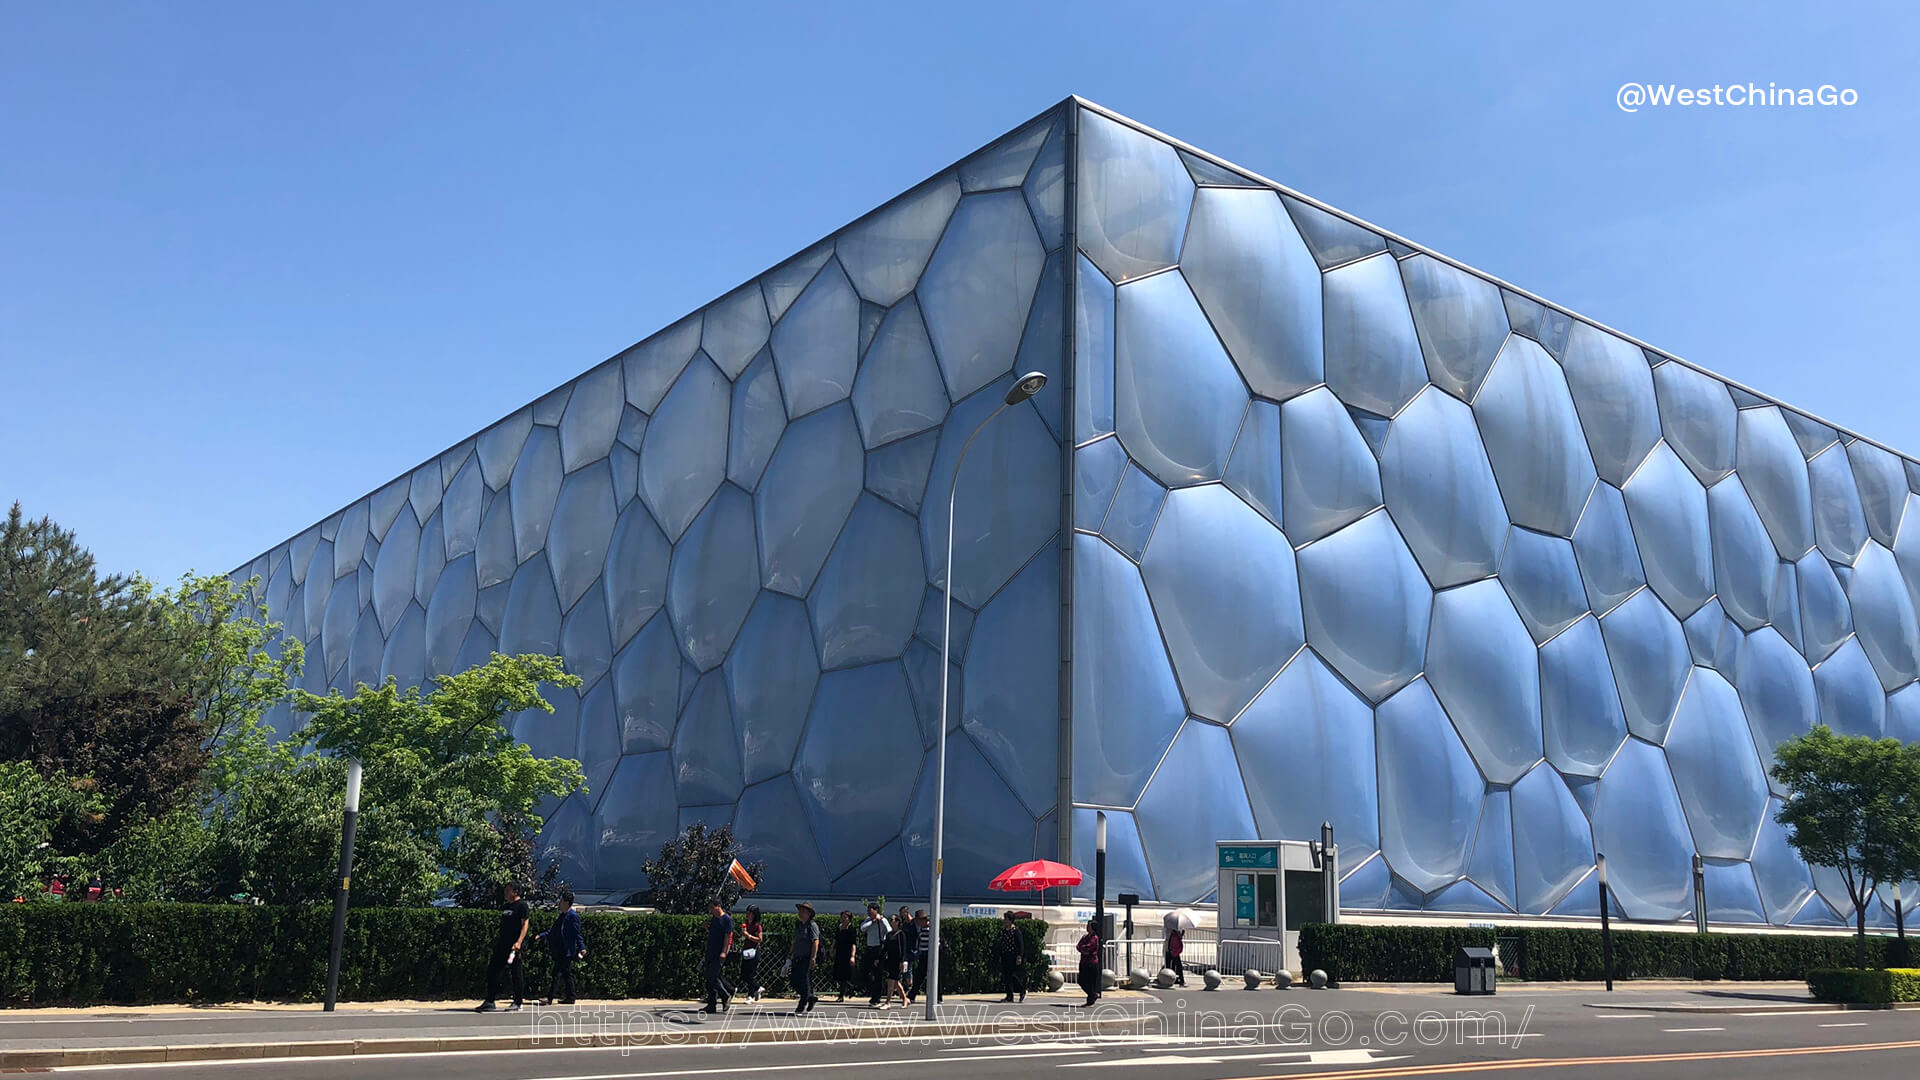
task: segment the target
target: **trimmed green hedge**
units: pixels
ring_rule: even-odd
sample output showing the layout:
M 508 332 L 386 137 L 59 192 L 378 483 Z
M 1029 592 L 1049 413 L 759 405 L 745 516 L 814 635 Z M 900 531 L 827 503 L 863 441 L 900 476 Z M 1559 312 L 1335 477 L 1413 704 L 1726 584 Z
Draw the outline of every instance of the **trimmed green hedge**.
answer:
M 330 908 L 113 903 L 37 903 L 0 906 L 0 1006 L 319 1000 L 324 994 L 331 915 Z M 484 970 L 499 917 L 494 910 L 421 909 L 350 909 L 339 998 L 343 1000 L 478 999 L 484 988 Z M 583 916 L 589 957 L 575 970 L 582 998 L 691 998 L 701 991 L 705 917 L 603 911 Z M 942 983 L 956 993 L 998 991 L 998 919 L 943 919 L 949 957 Z M 766 915 L 768 971 L 777 971 L 796 921 L 791 914 Z M 1045 924 L 1029 920 L 1020 924 L 1027 941 L 1029 986 L 1043 986 Z M 528 993 L 537 997 L 550 973 L 544 952 L 535 948 L 528 971 Z M 816 968 L 816 989 L 827 990 L 832 965 Z M 533 933 L 551 925 L 553 912 L 535 912 Z M 833 920 L 821 920 L 830 940 Z
M 1809 971 L 1806 976 L 1810 992 L 1816 998 L 1823 1001 L 1854 1003 L 1920 1002 L 1920 969 L 1902 968 L 1871 970 L 1852 968 L 1824 968 Z
M 1303 969 L 1324 969 L 1334 981 L 1451 982 L 1454 950 L 1462 946 L 1499 946 L 1504 976 L 1540 981 L 1589 981 L 1604 978 L 1600 930 L 1591 928 L 1403 926 L 1342 923 L 1303 925 L 1298 945 Z M 1613 934 L 1613 971 L 1615 979 L 1795 980 L 1818 968 L 1835 968 L 1853 964 L 1855 943 L 1851 936 L 1824 936 L 1620 930 Z M 1866 939 L 1868 963 L 1884 967 L 1897 952 L 1897 940 L 1871 935 Z

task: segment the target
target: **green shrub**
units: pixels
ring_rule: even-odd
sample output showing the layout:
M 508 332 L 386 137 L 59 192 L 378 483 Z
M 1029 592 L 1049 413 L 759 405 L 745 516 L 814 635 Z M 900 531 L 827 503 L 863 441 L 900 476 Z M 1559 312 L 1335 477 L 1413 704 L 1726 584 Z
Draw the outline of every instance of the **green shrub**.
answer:
M 1883 1003 L 1920 1001 L 1920 969 L 1904 968 L 1875 969 L 1839 968 L 1823 968 L 1809 971 L 1806 976 L 1810 992 L 1816 998 L 1823 1001 L 1851 1003 Z
M 161 903 L 48 903 L 0 906 L 0 1006 L 271 1000 L 313 1001 L 324 995 L 331 916 L 329 907 L 216 906 Z M 365 908 L 349 910 L 339 997 L 343 1000 L 476 999 L 483 993 L 484 970 L 499 915 L 490 910 Z M 580 996 L 592 998 L 690 998 L 702 987 L 705 917 L 597 911 L 583 917 L 589 953 L 576 971 Z M 942 982 L 956 994 L 999 989 L 997 946 L 1000 919 L 961 918 L 942 920 L 949 955 Z M 789 948 L 795 916 L 767 915 L 765 971 L 777 971 Z M 1020 924 L 1027 943 L 1029 986 L 1043 985 L 1045 924 L 1030 919 Z M 551 973 L 544 951 L 534 947 L 529 958 L 528 992 L 538 994 Z M 552 924 L 553 912 L 536 912 L 530 935 Z M 816 969 L 816 985 L 824 989 L 832 971 L 830 960 Z
M 1381 982 L 1452 982 L 1455 949 L 1466 946 L 1494 946 L 1496 933 L 1493 929 L 1470 927 L 1327 924 L 1302 925 L 1298 946 L 1303 971 L 1325 970 L 1333 982 L 1348 981 Z
M 1300 931 L 1299 950 L 1304 969 L 1322 968 L 1336 981 L 1450 982 L 1455 949 L 1464 945 L 1499 946 L 1504 976 L 1540 981 L 1593 981 L 1605 977 L 1600 932 L 1597 928 L 1529 927 L 1374 926 L 1345 923 L 1305 925 Z M 1855 946 L 1852 937 L 1624 930 L 1613 933 L 1613 974 L 1616 979 L 1789 980 L 1804 978 L 1812 969 L 1850 966 Z M 1869 963 L 1883 966 L 1894 953 L 1895 939 L 1870 936 L 1867 940 Z

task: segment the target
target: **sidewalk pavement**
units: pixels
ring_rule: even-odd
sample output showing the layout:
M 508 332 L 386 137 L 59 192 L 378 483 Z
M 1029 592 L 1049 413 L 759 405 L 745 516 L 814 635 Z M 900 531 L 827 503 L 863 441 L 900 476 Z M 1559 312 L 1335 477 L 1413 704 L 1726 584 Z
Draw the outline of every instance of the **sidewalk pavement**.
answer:
M 1073 1009 L 1078 994 L 1034 994 L 1026 1004 L 1004 1004 L 996 997 L 947 995 L 938 1023 L 925 1022 L 923 1004 L 888 1010 L 869 1009 L 864 1002 L 820 1003 L 811 1014 L 795 1016 L 791 998 L 739 1004 L 729 1012 L 709 1016 L 685 1001 L 621 1000 L 476 1014 L 470 1004 L 443 1002 L 343 1003 L 330 1015 L 314 1004 L 177 1005 L 0 1011 L 0 1069 L 155 1062 L 492 1050 L 566 1049 L 840 1040 L 1005 1037 L 1125 1032 L 1141 1026 L 1149 998 L 1140 994 L 1114 994 L 1109 1008 Z

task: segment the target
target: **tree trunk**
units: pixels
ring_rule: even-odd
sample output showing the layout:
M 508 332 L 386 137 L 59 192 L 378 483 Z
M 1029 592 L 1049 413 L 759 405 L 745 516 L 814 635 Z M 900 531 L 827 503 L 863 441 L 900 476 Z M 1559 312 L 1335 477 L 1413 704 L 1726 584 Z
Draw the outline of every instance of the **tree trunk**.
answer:
M 1858 902 L 1856 906 L 1856 967 L 1865 969 L 1867 965 L 1865 940 L 1865 928 L 1866 906 L 1865 902 Z

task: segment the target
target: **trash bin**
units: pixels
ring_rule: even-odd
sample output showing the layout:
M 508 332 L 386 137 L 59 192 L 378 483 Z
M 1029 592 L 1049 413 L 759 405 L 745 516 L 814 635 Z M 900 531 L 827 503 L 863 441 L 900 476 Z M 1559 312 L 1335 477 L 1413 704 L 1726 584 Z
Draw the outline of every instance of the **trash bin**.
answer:
M 1454 961 L 1455 993 L 1463 995 L 1491 995 L 1495 993 L 1495 961 L 1493 949 L 1485 947 L 1462 947 L 1457 949 Z

